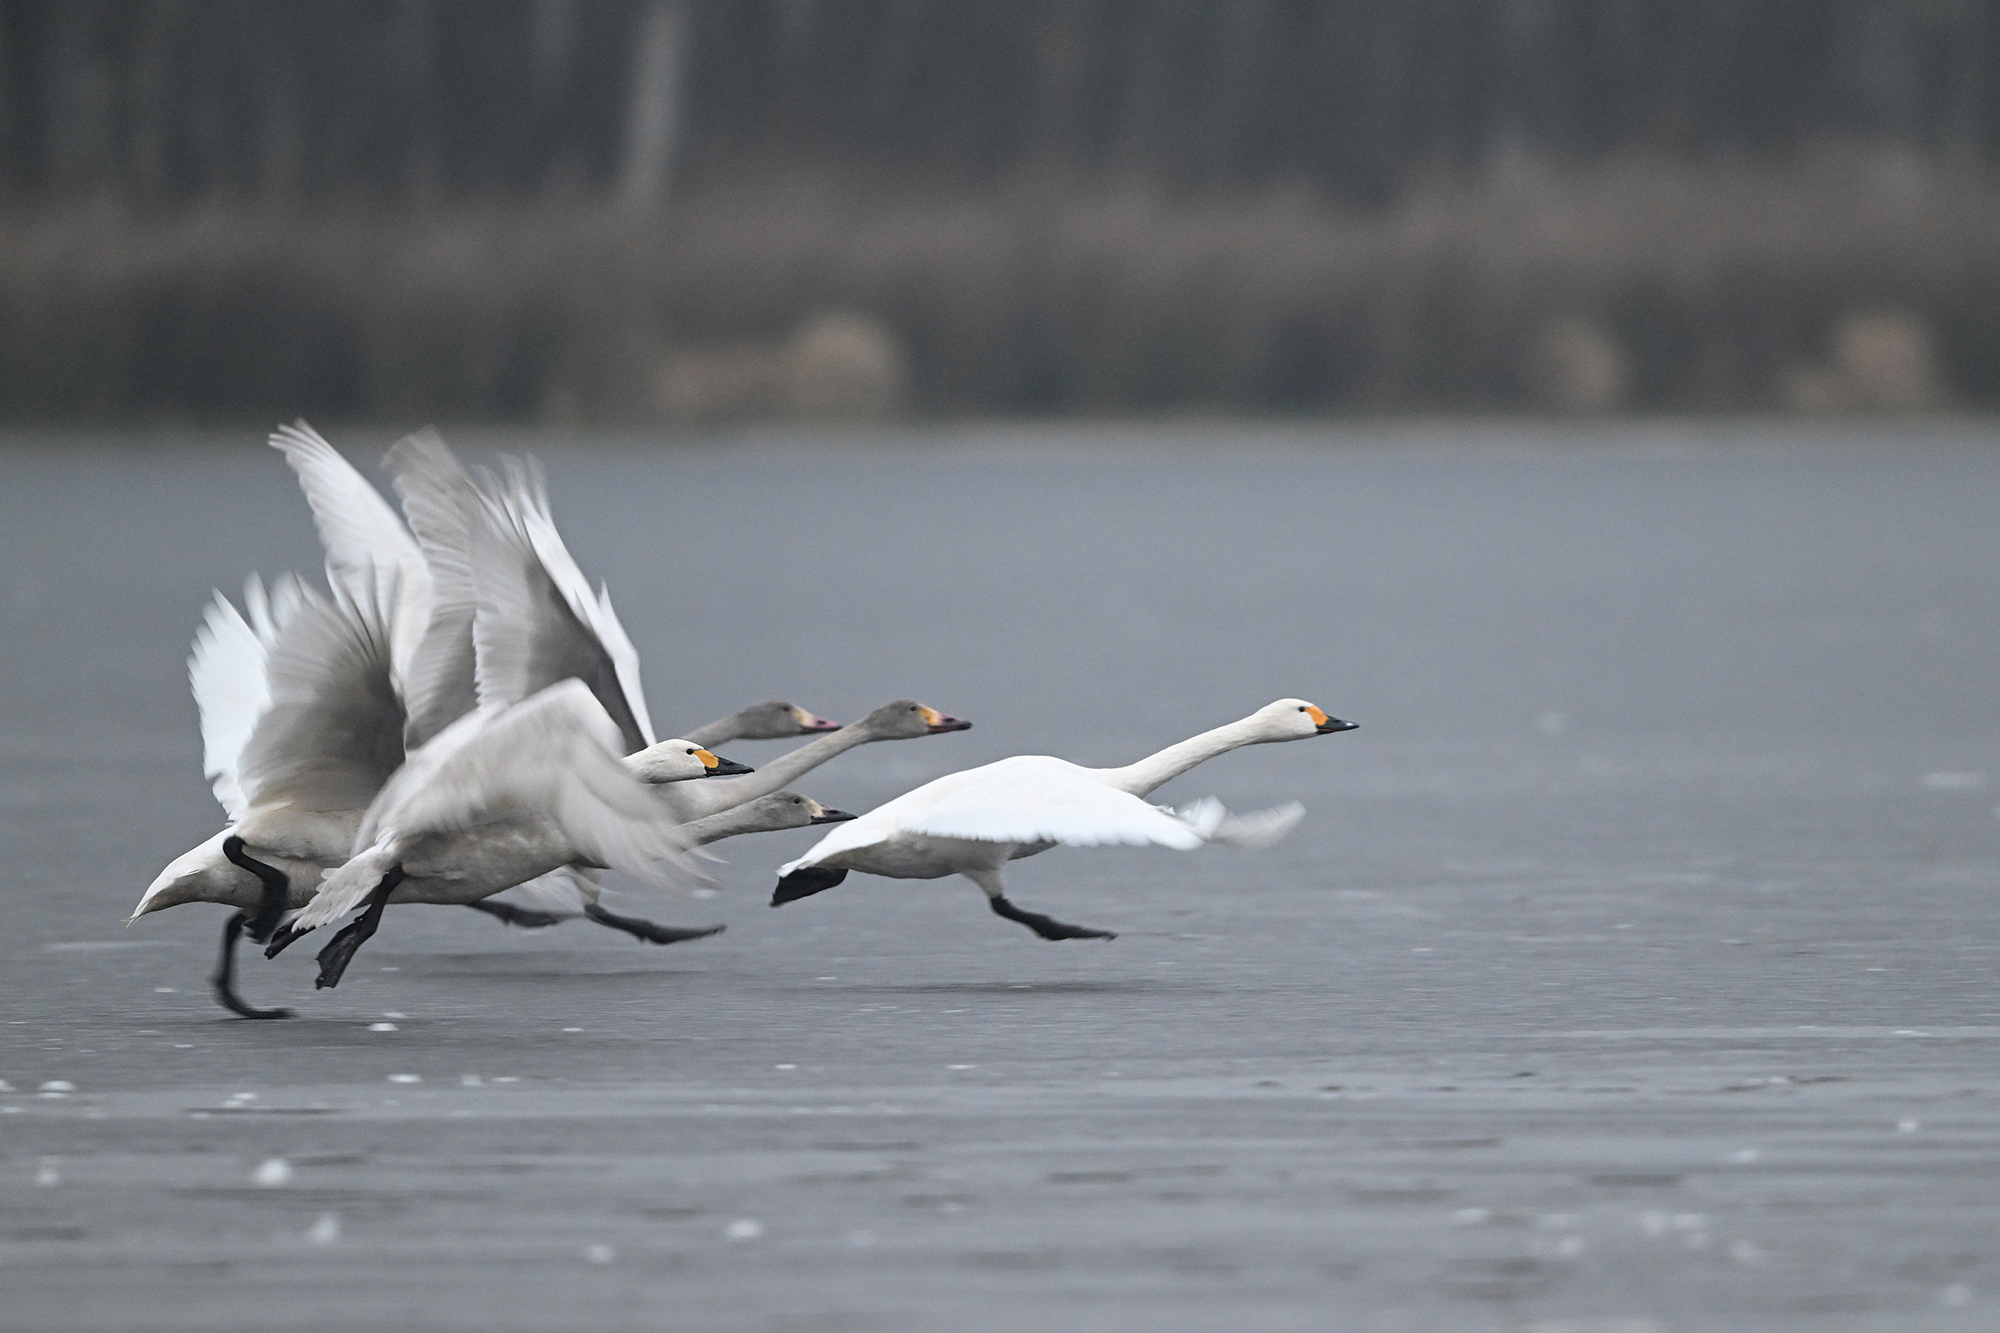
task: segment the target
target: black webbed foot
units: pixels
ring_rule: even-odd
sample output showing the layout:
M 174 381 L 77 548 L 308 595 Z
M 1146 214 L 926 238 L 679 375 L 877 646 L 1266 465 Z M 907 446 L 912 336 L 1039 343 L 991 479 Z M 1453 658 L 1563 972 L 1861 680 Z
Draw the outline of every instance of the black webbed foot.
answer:
M 367 907 L 360 918 L 338 932 L 318 956 L 321 970 L 315 981 L 315 989 L 330 988 L 337 985 L 354 954 L 363 943 L 375 933 L 388 899 L 405 875 L 401 865 L 391 867 L 371 893 Z
M 264 950 L 264 955 L 267 959 L 274 958 L 296 940 L 312 932 L 313 928 L 309 927 L 302 930 L 286 925 L 276 930 Z
M 599 924 L 631 934 L 640 939 L 662 945 L 711 936 L 724 931 L 724 924 L 706 928 L 679 928 L 664 926 L 639 918 L 622 916 L 609 912 L 595 902 L 585 906 L 585 915 Z
M 466 904 L 470 908 L 489 915 L 508 925 L 529 929 L 555 926 L 570 918 L 556 913 L 518 907 L 511 904 L 483 900 Z
M 224 839 L 222 850 L 227 860 L 257 876 L 262 885 L 259 907 L 254 915 L 246 917 L 246 929 L 254 943 L 264 944 L 269 938 L 289 905 L 289 878 L 276 868 L 249 856 L 244 851 L 245 841 L 240 837 L 233 835 Z
M 247 1004 L 234 990 L 234 959 L 237 942 L 250 919 L 242 912 L 234 912 L 224 926 L 219 959 L 211 980 L 214 995 L 221 1005 L 242 1017 L 250 1019 L 281 1019 L 293 1017 L 293 1011 L 283 1008 L 261 1009 Z
M 816 867 L 805 867 L 781 878 L 774 890 L 770 906 L 775 907 L 834 888 L 844 880 L 848 872 L 844 869 L 832 870 Z
M 1088 939 L 1115 939 L 1117 933 L 1060 922 L 1048 916 L 1023 910 L 1015 906 L 1002 895 L 989 896 L 989 904 L 995 913 L 1005 918 L 1027 926 L 1042 938 L 1049 940 Z

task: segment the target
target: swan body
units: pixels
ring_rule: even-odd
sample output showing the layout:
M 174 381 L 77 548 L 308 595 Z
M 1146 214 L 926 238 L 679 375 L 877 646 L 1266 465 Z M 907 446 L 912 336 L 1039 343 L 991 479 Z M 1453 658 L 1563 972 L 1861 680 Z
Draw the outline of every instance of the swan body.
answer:
M 302 907 L 316 889 L 321 869 L 341 864 L 350 853 L 368 801 L 401 762 L 402 713 L 393 691 L 388 628 L 379 605 L 354 598 L 338 580 L 326 596 L 287 576 L 268 596 L 254 576 L 246 590 L 247 619 L 217 592 L 198 633 L 189 669 L 203 717 L 205 764 L 231 823 L 227 828 L 170 863 L 150 885 L 127 921 L 183 903 L 209 900 L 252 912 L 266 905 L 268 880 L 226 854 L 225 843 L 236 840 L 240 856 L 269 865 L 286 877 L 284 908 Z
M 689 844 L 677 818 L 658 800 L 659 784 L 722 772 L 726 763 L 701 747 L 680 744 L 678 761 L 669 757 L 670 741 L 652 747 L 651 777 L 643 781 L 621 755 L 623 731 L 582 681 L 572 678 L 550 686 L 516 705 L 483 708 L 454 723 L 416 752 L 384 786 L 362 821 L 353 857 L 331 874 L 287 929 L 285 943 L 366 903 L 367 911 L 321 950 L 318 987 L 336 985 L 356 949 L 375 932 L 383 910 L 399 890 L 404 901 L 469 903 L 573 862 L 618 870 L 654 887 L 676 889 L 707 879 L 686 855 Z
M 984 890 L 995 913 L 1024 923 L 1047 939 L 1109 938 L 1111 933 L 1073 926 L 1015 908 L 1004 896 L 1004 863 L 1058 846 L 1157 845 L 1184 851 L 1211 842 L 1242 846 L 1267 845 L 1295 825 L 1302 811 L 1294 805 L 1237 819 L 1210 800 L 1176 813 L 1142 799 L 1169 779 L 1217 755 L 1252 744 L 1290 741 L 1353 728 L 1302 699 L 1276 701 L 1239 721 L 1192 737 L 1129 766 L 1092 769 L 1047 756 L 1018 756 L 936 779 L 832 831 L 803 856 L 781 867 L 773 907 L 831 888 L 853 870 L 892 878 L 931 879 L 961 873 Z

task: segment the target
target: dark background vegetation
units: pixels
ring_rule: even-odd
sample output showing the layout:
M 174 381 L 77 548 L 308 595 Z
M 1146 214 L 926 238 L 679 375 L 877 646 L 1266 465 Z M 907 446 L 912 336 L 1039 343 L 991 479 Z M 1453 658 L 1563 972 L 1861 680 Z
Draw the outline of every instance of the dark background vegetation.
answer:
M 174 414 L 536 420 L 1228 410 L 1922 410 L 2000 402 L 2000 4 L 1961 0 L 1039 0 L 986 4 L 918 0 L 12 0 L 0 7 L 0 409 L 16 419 Z

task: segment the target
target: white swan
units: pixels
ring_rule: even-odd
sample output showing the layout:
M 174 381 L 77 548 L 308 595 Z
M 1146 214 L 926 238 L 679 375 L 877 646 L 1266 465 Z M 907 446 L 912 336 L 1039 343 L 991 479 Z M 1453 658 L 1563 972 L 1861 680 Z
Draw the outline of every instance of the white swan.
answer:
M 247 619 L 217 592 L 195 640 L 189 673 L 202 719 L 204 765 L 231 823 L 224 830 L 168 865 L 147 889 L 128 920 L 194 900 L 237 907 L 225 926 L 213 987 L 220 1003 L 247 1018 L 285 1018 L 289 1011 L 255 1009 L 234 994 L 233 959 L 237 938 L 247 930 L 257 941 L 267 938 L 286 909 L 301 907 L 317 888 L 321 870 L 346 861 L 368 802 L 402 762 L 403 711 L 394 692 L 388 620 L 371 580 L 356 590 L 336 578 L 325 596 L 287 576 L 268 597 L 254 576 L 246 586 Z
M 426 572 L 427 620 L 408 613 L 395 622 L 408 715 L 403 736 L 412 751 L 484 701 L 498 707 L 570 676 L 585 680 L 621 728 L 624 748 L 635 750 L 655 739 L 639 681 L 639 658 L 611 605 L 607 590 L 593 593 L 555 528 L 540 475 L 531 464 L 510 466 L 506 480 L 478 484 L 433 429 L 416 432 L 395 444 L 385 459 L 410 527 L 407 535 L 372 487 L 325 441 L 302 422 L 274 433 L 271 440 L 298 472 L 333 567 L 356 570 L 415 563 Z M 521 886 L 530 899 L 564 904 L 562 916 L 499 904 L 467 903 L 515 923 L 540 924 L 579 915 L 657 944 L 699 938 L 720 930 L 667 927 L 601 910 L 596 879 L 559 867 Z M 696 746 L 717 745 L 732 737 L 771 738 L 832 730 L 837 725 L 784 701 L 757 703 L 697 729 Z M 489 661 L 481 695 L 479 646 L 481 625 Z
M 1301 812 L 1296 805 L 1236 820 L 1210 801 L 1176 814 L 1141 799 L 1168 780 L 1215 756 L 1246 745 L 1294 740 L 1355 728 L 1303 700 L 1284 698 L 1243 719 L 1197 735 L 1124 768 L 1091 769 L 1048 756 L 1019 756 L 942 777 L 878 807 L 828 834 L 805 855 L 779 868 L 774 907 L 832 888 L 854 870 L 892 878 L 927 879 L 962 873 L 984 890 L 994 913 L 1027 926 L 1045 939 L 1114 938 L 1113 932 L 1072 925 L 1017 908 L 1006 898 L 1002 867 L 1009 860 L 1040 853 L 1054 846 L 1157 845 L 1186 850 L 1210 841 L 1255 846 L 1274 841 L 1295 824 Z
M 366 904 L 364 915 L 321 950 L 319 988 L 336 984 L 355 950 L 373 934 L 391 897 L 405 901 L 468 902 L 495 890 L 484 887 L 497 878 L 509 886 L 572 863 L 615 869 L 655 887 L 677 888 L 706 879 L 685 853 L 691 843 L 674 814 L 658 799 L 658 785 L 727 772 L 726 762 L 688 741 L 663 742 L 648 748 L 643 779 L 633 759 L 621 756 L 622 731 L 583 682 L 570 677 L 512 705 L 485 707 L 455 722 L 409 757 L 383 786 L 359 825 L 354 856 L 332 873 L 287 929 L 287 941 Z

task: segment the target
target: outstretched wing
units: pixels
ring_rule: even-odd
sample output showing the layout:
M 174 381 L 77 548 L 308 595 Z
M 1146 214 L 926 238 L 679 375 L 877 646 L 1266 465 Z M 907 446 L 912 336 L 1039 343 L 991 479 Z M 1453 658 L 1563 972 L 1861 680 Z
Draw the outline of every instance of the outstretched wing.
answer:
M 388 611 L 398 689 L 408 698 L 407 672 L 430 616 L 431 580 L 422 552 L 379 491 L 303 420 L 279 428 L 268 437 L 271 447 L 281 450 L 300 480 L 326 553 L 329 577 L 346 583 L 350 593 L 369 596 Z
M 539 470 L 510 462 L 504 485 L 489 487 L 495 494 L 471 535 L 478 604 L 475 626 L 478 697 L 481 707 L 512 705 L 555 683 L 572 677 L 585 682 L 622 734 L 623 753 L 633 753 L 656 741 L 639 682 L 638 657 L 604 593 L 594 595 L 555 530 Z
M 258 721 L 270 706 L 271 698 L 266 676 L 268 653 L 281 621 L 299 606 L 301 588 L 291 575 L 282 576 L 270 597 L 256 574 L 246 580 L 245 597 L 248 619 L 218 591 L 206 609 L 196 633 L 189 662 L 190 682 L 199 713 L 204 755 L 204 770 L 231 823 L 240 822 L 248 809 L 239 778 L 240 759 Z
M 1064 761 L 1042 756 L 1024 756 L 987 766 L 983 777 L 950 793 L 902 821 L 904 830 L 936 836 L 1023 844 L 1043 842 L 1083 847 L 1107 845 L 1159 845 L 1185 850 L 1200 846 L 1204 835 L 1187 820 L 1109 786 L 1086 771 Z
M 407 668 L 405 696 L 408 708 L 405 736 L 406 747 L 414 749 L 477 706 L 474 628 L 476 592 L 472 569 L 472 531 L 485 520 L 483 500 L 470 476 L 435 431 L 428 429 L 410 435 L 393 446 L 384 459 L 431 577 L 430 617 Z
M 402 760 L 403 710 L 391 682 L 390 634 L 385 613 L 367 589 L 357 594 L 335 580 L 330 598 L 294 583 L 295 604 L 276 626 L 264 663 L 269 703 L 258 718 L 240 754 L 237 777 L 247 807 L 289 804 L 310 811 L 364 810 Z
M 509 708 L 479 711 L 456 722 L 412 757 L 383 790 L 364 820 L 357 847 L 402 831 L 463 829 L 509 817 L 552 820 L 576 848 L 580 857 L 662 888 L 679 889 L 706 878 L 686 855 L 687 841 L 669 807 L 631 773 L 620 757 L 622 734 L 584 684 L 573 679 L 556 684 Z

